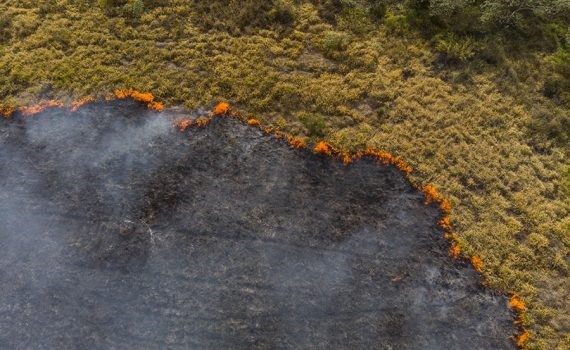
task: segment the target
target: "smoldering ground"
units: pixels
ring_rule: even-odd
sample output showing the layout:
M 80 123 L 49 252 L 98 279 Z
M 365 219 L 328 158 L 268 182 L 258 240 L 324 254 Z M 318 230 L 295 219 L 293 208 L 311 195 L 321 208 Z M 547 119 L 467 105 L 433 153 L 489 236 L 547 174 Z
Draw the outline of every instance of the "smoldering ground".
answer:
M 462 349 L 512 349 L 513 319 L 505 298 L 481 287 L 477 273 L 467 264 L 450 260 L 447 252 L 449 247 L 436 223 L 439 209 L 424 205 L 423 198 L 398 171 L 365 158 L 348 165 L 295 148 L 235 119 L 216 118 L 206 128 L 191 128 L 182 133 L 172 127 L 169 115 L 150 112 L 133 102 L 92 103 L 74 113 L 54 108 L 30 118 L 19 116 L 0 122 L 0 348 L 16 349 L 299 348 Z

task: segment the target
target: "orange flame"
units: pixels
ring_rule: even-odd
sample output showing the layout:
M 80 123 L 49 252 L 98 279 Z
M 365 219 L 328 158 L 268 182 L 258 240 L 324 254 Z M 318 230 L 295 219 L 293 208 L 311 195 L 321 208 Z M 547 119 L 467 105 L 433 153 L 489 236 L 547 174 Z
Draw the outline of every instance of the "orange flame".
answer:
M 512 294 L 512 295 L 509 301 L 509 307 L 516 311 L 518 314 L 517 320 L 514 322 L 521 325 L 524 321 L 524 315 L 527 309 L 526 305 L 522 299 L 516 294 Z M 513 336 L 513 339 L 515 339 L 517 346 L 522 347 L 520 348 L 526 349 L 525 344 L 530 337 L 530 333 L 523 326 L 521 333 L 517 336 Z
M 443 229 L 447 231 L 451 231 L 451 221 L 449 216 L 445 215 L 440 219 L 438 223 Z
M 221 102 L 217 104 L 212 111 L 213 114 L 216 115 L 224 115 L 228 113 L 230 109 L 230 105 L 228 103 L 224 102 Z
M 477 272 L 482 273 L 483 271 L 483 263 L 481 259 L 477 256 L 473 256 L 472 258 L 471 256 L 471 262 Z
M 247 121 L 248 125 L 251 125 L 260 126 L 260 122 L 258 120 L 254 119 L 250 119 Z
M 161 111 L 165 108 L 163 103 L 154 101 L 156 99 L 152 93 L 145 92 L 147 93 L 140 92 L 133 89 L 116 89 L 115 94 L 116 98 L 121 99 L 131 98 L 137 101 L 141 102 L 146 103 L 148 108 L 155 111 Z M 105 99 L 109 100 L 109 96 Z
M 331 156 L 332 154 L 332 150 L 331 146 L 327 143 L 323 141 L 321 141 L 317 143 L 313 150 L 314 153 L 318 154 L 322 154 Z
M 144 93 L 131 89 L 119 89 L 115 90 L 115 96 L 120 99 L 125 99 L 128 97 L 130 97 L 137 101 L 143 102 L 148 104 L 154 101 L 154 97 L 153 94 L 149 93 Z
M 510 307 L 515 310 L 519 312 L 525 312 L 526 310 L 526 306 L 525 304 L 520 298 L 517 294 L 513 294 L 510 299 L 509 304 Z
M 442 197 L 437 190 L 433 185 L 427 185 L 422 188 L 423 193 L 424 191 L 425 199 L 425 204 L 429 204 L 433 202 L 442 202 Z
M 451 203 L 448 199 L 444 198 L 443 198 L 440 205 L 441 210 L 445 213 L 449 213 L 451 210 Z
M 343 157 L 343 163 L 345 166 L 349 165 L 352 161 L 352 157 L 348 154 L 344 154 Z
M 524 348 L 524 346 L 528 339 L 530 335 L 530 333 L 525 329 L 523 329 L 523 330 L 516 341 L 518 347 Z
M 369 147 L 364 151 L 364 155 L 372 157 L 377 159 L 385 165 L 394 165 L 400 170 L 407 174 L 409 174 L 413 171 L 412 167 L 411 167 L 402 160 L 400 158 L 396 157 L 391 154 L 387 152 L 377 150 Z
M 94 102 L 95 100 L 93 97 L 89 96 L 87 96 L 73 102 L 72 103 L 70 109 L 71 112 L 75 112 L 76 111 L 82 106 L 88 103 Z
M 164 110 L 164 103 L 160 102 L 152 102 L 148 104 L 148 108 L 155 111 L 160 112 L 163 110 Z
M 24 107 L 20 107 L 19 110 L 24 116 L 31 116 L 39 113 L 48 108 L 53 107 L 63 107 L 64 105 L 62 102 L 54 100 L 48 100 L 50 101 L 43 102 L 35 105 Z
M 291 146 L 292 145 L 295 148 L 299 149 L 300 148 L 305 148 L 306 146 L 306 145 L 305 141 L 299 138 L 294 137 L 290 135 L 287 135 L 287 140 Z
M 460 258 L 461 250 L 460 246 L 455 242 L 452 242 L 452 245 L 449 251 L 449 255 L 454 259 L 458 259 Z

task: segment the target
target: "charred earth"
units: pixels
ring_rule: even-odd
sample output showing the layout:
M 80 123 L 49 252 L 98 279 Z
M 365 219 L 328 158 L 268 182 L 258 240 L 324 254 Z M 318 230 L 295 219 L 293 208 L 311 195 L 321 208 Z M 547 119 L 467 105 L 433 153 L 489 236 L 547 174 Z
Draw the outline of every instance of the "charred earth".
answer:
M 305 348 L 420 349 L 513 349 L 510 337 L 515 331 L 506 298 L 481 286 L 477 272 L 469 264 L 452 260 L 448 255 L 449 244 L 437 224 L 440 209 L 423 203 L 423 194 L 413 188 L 398 170 L 364 158 L 347 166 L 328 157 L 298 149 L 234 118 L 215 118 L 205 127 L 191 127 L 183 133 L 172 127 L 172 114 L 152 112 L 131 101 L 88 104 L 76 112 L 54 107 L 30 118 L 19 115 L 0 121 L 0 349 L 92 348 L 96 349 Z

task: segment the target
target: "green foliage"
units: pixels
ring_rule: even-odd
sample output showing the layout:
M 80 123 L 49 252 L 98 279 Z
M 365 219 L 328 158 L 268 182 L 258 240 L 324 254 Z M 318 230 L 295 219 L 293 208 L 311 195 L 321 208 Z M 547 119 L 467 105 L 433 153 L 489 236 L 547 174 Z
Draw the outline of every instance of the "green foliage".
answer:
M 346 7 L 342 12 L 337 21 L 340 28 L 347 30 L 359 35 L 365 34 L 371 31 L 374 27 L 370 18 L 369 13 L 366 8 L 353 6 L 351 7 Z
M 123 7 L 123 14 L 128 17 L 133 18 L 138 18 L 143 14 L 145 9 L 143 0 L 129 0 Z
M 446 61 L 453 61 L 464 62 L 472 58 L 476 53 L 478 48 L 476 43 L 471 37 L 460 37 L 453 33 L 447 33 L 445 34 L 439 35 L 434 38 L 436 50 L 441 53 Z
M 396 14 L 390 11 L 388 11 L 385 16 L 384 23 L 386 27 L 390 32 L 399 34 L 403 34 L 407 32 L 409 28 L 409 24 L 406 16 L 402 14 Z
M 295 12 L 295 7 L 293 2 L 285 0 L 278 0 L 267 14 L 269 21 L 273 23 L 277 23 L 283 25 L 290 25 L 294 23 L 296 15 Z
M 553 58 L 555 65 L 557 70 L 560 74 L 562 76 L 570 79 L 570 49 L 564 48 L 559 48 Z
M 386 4 L 381 2 L 374 2 L 376 3 L 371 4 L 368 11 L 371 18 L 373 20 L 377 22 L 383 20 L 387 12 L 387 8 L 388 9 Z
M 329 31 L 324 32 L 320 43 L 321 48 L 326 56 L 332 58 L 339 58 L 341 53 L 346 50 L 350 42 L 350 38 L 349 35 L 343 32 Z
M 546 96 L 556 100 L 560 103 L 570 106 L 570 31 L 569 29 L 553 23 L 547 26 L 545 30 L 547 35 L 557 48 L 555 52 L 550 58 L 555 70 L 553 74 L 547 78 L 544 85 L 543 92 Z
M 486 0 L 481 4 L 482 12 L 481 18 L 483 22 L 494 24 L 509 25 L 519 25 L 526 19 L 533 16 L 548 19 L 554 19 L 570 15 L 570 2 L 557 0 L 519 0 L 515 1 L 509 0 Z
M 303 124 L 308 131 L 308 135 L 312 137 L 324 137 L 324 131 L 326 127 L 326 122 L 324 118 L 321 114 L 317 113 L 301 113 L 300 119 Z
M 567 43 L 570 44 L 570 28 L 567 26 L 560 23 L 555 22 L 545 23 L 543 30 L 544 36 L 545 38 L 553 49 L 557 49 L 561 47 L 564 47 Z

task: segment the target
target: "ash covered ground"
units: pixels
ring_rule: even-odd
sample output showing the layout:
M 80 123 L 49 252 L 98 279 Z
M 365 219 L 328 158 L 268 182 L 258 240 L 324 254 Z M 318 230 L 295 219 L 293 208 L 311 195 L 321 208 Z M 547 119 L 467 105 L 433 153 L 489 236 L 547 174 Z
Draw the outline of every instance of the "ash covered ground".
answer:
M 169 114 L 151 112 L 131 101 L 89 104 L 75 113 L 54 108 L 33 117 L 18 116 L 0 121 L 0 349 L 218 349 L 222 348 L 501 349 L 514 348 L 509 336 L 515 332 L 506 298 L 482 287 L 477 272 L 468 264 L 451 260 L 442 230 L 436 225 L 439 209 L 423 204 L 423 195 L 414 189 L 398 171 L 365 158 L 350 165 L 294 148 L 236 119 L 216 118 L 206 128 L 192 128 L 183 133 L 173 128 Z

